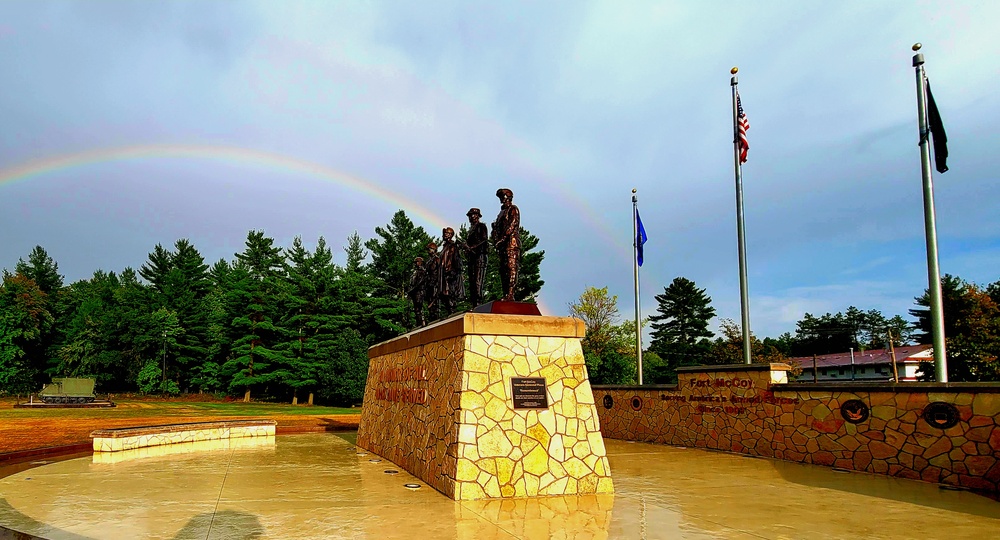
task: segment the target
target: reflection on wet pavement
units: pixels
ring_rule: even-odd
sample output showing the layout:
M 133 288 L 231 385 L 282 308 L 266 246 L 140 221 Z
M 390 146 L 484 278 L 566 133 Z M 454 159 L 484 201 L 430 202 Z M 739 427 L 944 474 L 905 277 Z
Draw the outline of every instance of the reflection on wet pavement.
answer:
M 617 494 L 455 502 L 427 487 L 406 489 L 404 483 L 422 483 L 388 461 L 372 461 L 375 456 L 358 452 L 350 435 L 309 434 L 279 437 L 265 445 L 224 445 L 159 454 L 147 453 L 116 460 L 87 457 L 46 464 L 0 478 L 0 525 L 51 539 L 160 538 L 175 539 L 338 538 L 422 538 L 476 540 L 527 538 L 795 538 L 990 538 L 1000 529 L 1000 503 L 974 494 L 940 490 L 936 485 L 722 453 L 612 440 L 606 440 Z

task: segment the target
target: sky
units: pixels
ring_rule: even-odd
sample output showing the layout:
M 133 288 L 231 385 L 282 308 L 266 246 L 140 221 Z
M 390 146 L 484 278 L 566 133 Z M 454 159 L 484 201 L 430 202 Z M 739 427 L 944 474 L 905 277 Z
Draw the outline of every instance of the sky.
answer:
M 54 258 L 68 282 L 143 264 L 155 245 L 188 238 L 210 263 L 242 251 L 248 230 L 261 229 L 286 248 L 297 235 L 310 247 L 323 235 L 340 263 L 349 234 L 370 238 L 400 208 L 431 234 L 463 224 L 469 207 L 480 207 L 488 224 L 499 209 L 496 188 L 512 188 L 524 227 L 537 236 L 545 252 L 540 299 L 545 315 L 564 315 L 587 286 L 610 287 L 624 319 L 634 317 L 631 190 L 635 187 L 647 236 L 639 299 L 643 317 L 656 312 L 655 296 L 680 275 L 705 288 L 720 318 L 740 319 L 730 69 L 738 65 L 740 96 L 751 126 L 749 161 L 742 167 L 751 329 L 760 338 L 793 331 L 803 315 L 843 311 L 850 305 L 904 316 L 928 284 L 911 44 L 922 41 L 928 76 L 949 137 L 949 172 L 934 175 L 941 271 L 983 285 L 1000 279 L 1000 185 L 997 181 L 999 45 L 995 29 L 1000 3 L 891 1 L 511 2 L 139 2 L 59 2 L 7 0 L 0 4 L 0 265 L 10 270 L 38 244 Z

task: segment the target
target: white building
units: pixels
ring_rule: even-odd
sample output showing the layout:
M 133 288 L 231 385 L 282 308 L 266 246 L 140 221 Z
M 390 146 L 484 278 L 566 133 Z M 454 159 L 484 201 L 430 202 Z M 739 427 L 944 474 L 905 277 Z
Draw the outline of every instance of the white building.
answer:
M 803 382 L 814 381 L 891 380 L 893 376 L 892 358 L 888 349 L 874 349 L 795 358 L 789 360 L 802 368 L 802 373 L 795 380 Z M 920 362 L 933 362 L 933 350 L 931 345 L 895 346 L 896 365 L 900 381 L 916 381 Z

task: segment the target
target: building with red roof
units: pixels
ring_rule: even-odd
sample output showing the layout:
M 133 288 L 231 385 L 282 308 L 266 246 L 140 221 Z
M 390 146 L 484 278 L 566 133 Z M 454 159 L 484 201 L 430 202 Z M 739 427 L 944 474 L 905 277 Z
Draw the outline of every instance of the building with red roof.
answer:
M 802 373 L 795 379 L 800 382 L 819 381 L 843 381 L 860 380 L 871 381 L 876 380 L 889 381 L 893 379 L 893 361 L 889 349 L 872 349 L 803 357 L 790 358 L 791 363 L 797 363 L 802 369 Z M 899 381 L 916 381 L 920 362 L 933 362 L 933 352 L 932 345 L 923 345 L 902 346 L 894 348 Z

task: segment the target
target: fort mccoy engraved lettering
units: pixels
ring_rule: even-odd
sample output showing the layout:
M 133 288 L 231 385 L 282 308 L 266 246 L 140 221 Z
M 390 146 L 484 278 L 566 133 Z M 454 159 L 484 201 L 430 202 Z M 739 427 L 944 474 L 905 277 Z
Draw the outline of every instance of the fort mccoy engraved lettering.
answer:
M 698 394 L 692 395 L 684 393 L 660 394 L 660 401 L 667 402 L 691 403 L 695 411 L 699 413 L 710 413 L 734 415 L 741 415 L 746 413 L 749 406 L 764 404 L 779 405 L 797 405 L 801 402 L 799 398 L 791 398 L 777 397 L 767 389 L 759 389 L 752 395 L 731 395 L 733 390 L 753 390 L 756 386 L 754 380 L 748 378 L 732 377 L 733 378 L 689 379 L 685 382 L 689 392 L 697 389 Z
M 427 402 L 428 394 L 426 389 L 407 385 L 400 385 L 400 383 L 415 383 L 428 380 L 427 369 L 422 366 L 412 366 L 410 367 L 389 368 L 380 371 L 377 377 L 381 386 L 375 390 L 375 399 L 384 401 L 423 404 Z

